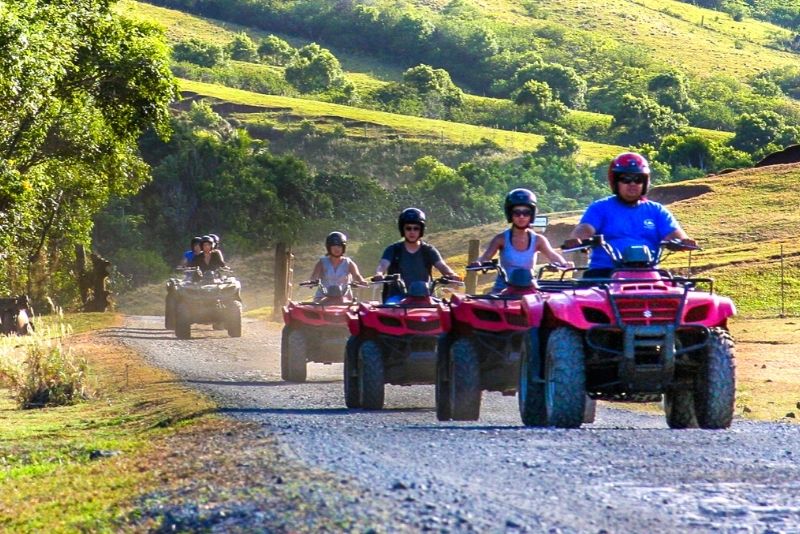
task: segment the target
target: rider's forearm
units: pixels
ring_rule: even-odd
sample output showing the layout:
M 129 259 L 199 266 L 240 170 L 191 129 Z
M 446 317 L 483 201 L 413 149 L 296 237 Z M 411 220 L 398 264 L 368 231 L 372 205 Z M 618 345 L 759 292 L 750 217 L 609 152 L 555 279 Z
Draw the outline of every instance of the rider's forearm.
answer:
M 379 262 L 379 265 L 377 266 L 375 274 L 378 275 L 383 275 L 386 271 L 390 264 L 391 263 L 387 260 L 383 259 Z
M 442 261 L 435 264 L 436 268 L 445 276 L 450 276 L 448 277 L 457 276 L 455 272 L 448 265 Z
M 595 235 L 596 231 L 594 227 L 588 224 L 583 223 L 576 226 L 571 233 L 569 237 L 571 239 L 577 239 L 582 240 L 587 239 Z

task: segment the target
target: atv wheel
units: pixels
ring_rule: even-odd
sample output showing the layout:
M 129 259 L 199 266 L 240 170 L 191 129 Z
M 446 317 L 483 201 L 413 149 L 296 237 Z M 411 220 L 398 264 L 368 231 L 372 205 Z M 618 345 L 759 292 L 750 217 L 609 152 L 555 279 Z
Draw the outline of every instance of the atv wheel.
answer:
M 690 390 L 668 390 L 664 396 L 664 406 L 667 424 L 670 428 L 675 429 L 697 428 L 698 426 L 695 410 L 694 401 L 694 393 Z
M 706 351 L 705 360 L 695 380 L 694 400 L 696 418 L 700 428 L 709 429 L 720 429 L 729 427 L 733 416 L 735 396 L 735 367 L 734 342 L 729 332 L 720 328 L 710 329 L 710 336 Z
M 358 352 L 358 384 L 360 404 L 362 408 L 370 410 L 379 410 L 383 408 L 384 400 L 384 376 L 383 355 L 380 347 L 375 341 L 367 340 L 360 345 Z
M 175 334 L 178 339 L 191 339 L 191 318 L 189 306 L 184 303 L 177 303 L 175 317 Z
M 291 328 L 287 325 L 285 325 L 282 330 L 281 335 L 281 379 L 288 382 L 289 376 L 289 337 L 291 333 Z
M 583 419 L 586 398 L 584 356 L 583 345 L 580 333 L 573 329 L 566 327 L 556 328 L 550 335 L 547 344 L 545 364 L 545 401 L 548 425 L 563 428 L 577 428 L 581 426 Z
M 285 376 L 285 380 L 292 382 L 305 382 L 307 377 L 306 362 L 306 333 L 299 329 L 291 329 L 288 336 L 287 349 L 286 353 L 287 357 L 285 361 L 286 365 L 282 370 L 282 376 Z
M 226 309 L 226 317 L 225 324 L 229 337 L 241 337 L 242 333 L 242 320 L 241 316 L 242 312 L 242 302 L 234 301 L 229 303 Z
M 170 330 L 175 330 L 176 300 L 174 293 L 172 291 L 168 291 L 165 301 L 165 329 Z
M 345 403 L 347 407 L 351 409 L 361 408 L 361 401 L 359 393 L 358 365 L 360 338 L 354 336 L 350 336 L 347 341 L 345 348 L 344 363 L 344 387 Z
M 534 427 L 542 427 L 547 425 L 547 413 L 544 395 L 544 381 L 542 377 L 542 364 L 539 333 L 538 329 L 534 328 L 525 335 L 520 360 L 519 391 L 518 399 L 520 415 L 524 425 Z
M 473 344 L 469 339 L 461 338 L 454 342 L 450 351 L 449 366 L 449 385 L 448 392 L 450 399 L 453 420 L 478 420 L 480 413 L 481 396 L 482 392 L 480 381 L 480 367 L 477 354 Z
M 452 419 L 452 405 L 449 390 L 450 379 L 449 372 L 450 349 L 453 341 L 452 336 L 448 334 L 443 334 L 438 338 L 437 349 L 436 382 L 435 391 L 437 419 L 440 421 L 448 421 Z

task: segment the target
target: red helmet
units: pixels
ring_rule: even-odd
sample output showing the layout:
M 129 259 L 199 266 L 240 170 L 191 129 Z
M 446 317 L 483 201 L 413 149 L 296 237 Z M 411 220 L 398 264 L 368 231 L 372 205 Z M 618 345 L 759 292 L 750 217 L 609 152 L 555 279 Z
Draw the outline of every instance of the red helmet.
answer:
M 642 195 L 646 194 L 649 186 L 650 178 L 650 168 L 646 159 L 638 153 L 626 152 L 619 155 L 613 159 L 609 166 L 608 173 L 608 182 L 614 194 L 618 193 L 616 181 L 618 175 L 623 174 L 636 174 L 644 177 L 644 182 L 642 191 Z

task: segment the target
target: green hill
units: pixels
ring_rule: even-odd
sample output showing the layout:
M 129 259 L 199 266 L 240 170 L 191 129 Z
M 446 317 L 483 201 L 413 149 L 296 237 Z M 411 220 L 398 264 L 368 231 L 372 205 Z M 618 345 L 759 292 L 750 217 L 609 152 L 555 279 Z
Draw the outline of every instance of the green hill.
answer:
M 270 33 L 227 22 L 195 16 L 184 12 L 132 0 L 123 0 L 118 5 L 118 10 L 130 17 L 154 23 L 163 27 L 170 42 L 174 43 L 193 38 L 223 46 L 230 42 L 238 32 L 245 32 L 256 41 L 265 37 Z M 372 91 L 392 81 L 399 81 L 402 77 L 402 68 L 362 53 L 330 47 L 340 61 L 348 79 L 354 84 L 360 93 Z M 604 131 L 608 129 L 612 120 L 611 115 L 582 110 L 570 110 L 564 122 L 575 132 L 585 132 L 593 130 Z M 465 98 L 467 105 L 476 110 L 491 110 L 508 104 L 508 101 L 478 95 L 466 94 Z M 233 62 L 237 69 L 248 72 L 277 74 L 282 76 L 283 68 L 274 66 L 239 62 Z M 692 127 L 692 131 L 714 141 L 724 141 L 731 137 L 731 133 Z M 309 40 L 278 33 L 278 35 L 297 47 L 309 44 Z M 520 24 L 534 24 L 529 19 L 516 20 Z M 722 55 L 721 60 L 728 59 Z
M 479 143 L 484 139 L 489 139 L 508 151 L 519 152 L 532 150 L 543 140 L 542 136 L 528 133 L 508 131 L 446 121 L 401 115 L 311 100 L 255 93 L 217 85 L 187 80 L 180 80 L 181 90 L 195 96 L 211 98 L 229 103 L 224 110 L 246 124 L 255 125 L 266 122 L 277 125 L 282 116 L 290 116 L 294 121 L 309 120 L 330 128 L 339 123 L 350 129 L 352 135 L 359 135 L 366 130 L 366 136 L 370 137 L 370 129 L 374 135 L 384 136 L 388 135 L 414 139 L 425 139 L 467 145 Z M 579 157 L 587 161 L 595 161 L 618 154 L 624 148 L 617 146 L 581 141 Z

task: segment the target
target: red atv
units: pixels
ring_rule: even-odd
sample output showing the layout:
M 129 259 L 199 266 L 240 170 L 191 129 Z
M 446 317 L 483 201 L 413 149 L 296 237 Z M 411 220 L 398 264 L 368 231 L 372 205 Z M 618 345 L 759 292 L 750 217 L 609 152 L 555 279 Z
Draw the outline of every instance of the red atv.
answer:
M 543 290 L 550 286 L 540 287 L 529 270 L 514 270 L 508 275 L 495 260 L 473 267 L 467 267 L 467 271 L 497 271 L 508 286 L 499 294 L 453 296 L 449 303 L 449 310 L 443 310 L 440 318 L 446 333 L 440 337 L 438 349 L 436 391 L 437 419 L 442 420 L 475 420 L 479 419 L 482 390 L 497 391 L 505 395 L 515 395 L 518 385 L 520 355 L 525 352 L 532 340 L 538 344 L 538 331 L 544 308 Z
M 354 303 L 347 286 L 334 285 L 324 288 L 319 280 L 310 280 L 298 284 L 303 287 L 321 288 L 321 297 L 312 301 L 296 302 L 290 301 L 283 309 L 284 327 L 282 331 L 281 348 L 281 374 L 283 380 L 294 382 L 305 382 L 307 375 L 307 362 L 329 364 L 342 362 L 344 349 L 348 336 L 346 312 Z M 356 283 L 351 283 L 348 287 L 357 287 Z
M 399 274 L 384 277 L 374 283 L 397 283 L 406 295 L 398 304 L 362 303 L 348 312 L 348 325 L 351 335 L 347 342 L 345 354 L 344 377 L 345 404 L 349 408 L 382 409 L 384 402 L 384 384 L 402 385 L 429 384 L 435 383 L 436 351 L 438 337 L 443 331 L 440 316 L 446 307 L 442 300 L 431 295 L 437 286 L 462 283 L 445 277 L 434 280 L 430 286 L 424 282 L 413 282 L 407 290 Z
M 525 425 L 575 428 L 581 425 L 586 397 L 609 400 L 644 402 L 663 397 L 667 423 L 672 428 L 726 428 L 730 426 L 734 410 L 735 380 L 734 342 L 727 328 L 727 319 L 736 313 L 732 300 L 713 294 L 713 279 L 678 277 L 656 267 L 665 250 L 697 250 L 678 241 L 665 242 L 655 259 L 644 246 L 629 247 L 620 254 L 598 235 L 565 252 L 602 247 L 614 261 L 615 268 L 609 278 L 576 281 L 573 289 L 552 295 L 547 301 L 543 323 L 540 355 L 534 353 L 522 366 L 520 381 L 522 418 Z

